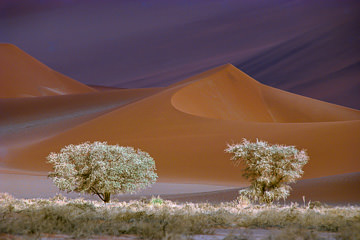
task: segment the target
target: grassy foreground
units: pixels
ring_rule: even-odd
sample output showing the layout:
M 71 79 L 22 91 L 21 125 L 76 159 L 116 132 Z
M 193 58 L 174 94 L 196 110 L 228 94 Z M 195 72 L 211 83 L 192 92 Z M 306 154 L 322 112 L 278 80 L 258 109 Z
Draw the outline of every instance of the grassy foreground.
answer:
M 210 234 L 215 229 L 220 228 L 224 229 L 245 227 L 250 228 L 269 228 L 286 229 L 293 228 L 300 229 L 299 234 L 301 235 L 303 231 L 321 231 L 336 232 L 336 239 L 360 239 L 360 207 L 351 206 L 345 207 L 329 207 L 313 204 L 302 206 L 295 204 L 288 206 L 276 205 L 272 206 L 250 205 L 239 201 L 217 204 L 204 203 L 196 204 L 192 203 L 180 204 L 156 198 L 149 200 L 144 200 L 125 202 L 112 202 L 105 205 L 101 202 L 79 199 L 67 199 L 61 196 L 57 196 L 51 199 L 16 199 L 5 193 L 0 193 L 0 233 L 38 237 L 42 234 L 64 234 L 79 238 L 97 235 L 118 236 L 125 234 L 133 234 L 146 239 L 157 239 L 170 238 L 168 236 L 186 238 L 196 234 Z

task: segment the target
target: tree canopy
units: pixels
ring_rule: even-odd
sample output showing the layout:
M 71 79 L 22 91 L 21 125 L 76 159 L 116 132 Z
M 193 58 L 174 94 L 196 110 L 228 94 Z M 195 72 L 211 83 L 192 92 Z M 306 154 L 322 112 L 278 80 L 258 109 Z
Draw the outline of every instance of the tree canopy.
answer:
M 108 145 L 107 142 L 96 142 L 91 143 L 87 142 L 77 145 L 70 145 L 66 146 L 58 153 L 51 152 L 46 159 L 53 165 L 53 172 L 49 173 L 48 177 L 52 178 L 55 185 L 61 190 L 69 192 L 76 192 L 94 194 L 98 195 L 104 202 L 109 202 L 111 194 L 135 193 L 137 191 L 145 188 L 156 182 L 157 177 L 155 163 L 154 159 L 146 152 L 132 147 L 127 147 L 116 145 Z
M 237 144 L 229 145 L 225 151 L 232 154 L 231 160 L 237 167 L 240 163 L 244 163 L 243 176 L 251 182 L 250 188 L 240 191 L 240 195 L 248 197 L 253 200 L 265 203 L 270 203 L 281 198 L 286 199 L 290 192 L 291 188 L 287 183 L 292 183 L 302 176 L 303 172 L 302 168 L 307 163 L 309 158 L 305 150 L 299 150 L 294 146 L 277 145 L 279 144 L 272 145 L 265 141 L 250 142 L 244 138 L 242 144 Z

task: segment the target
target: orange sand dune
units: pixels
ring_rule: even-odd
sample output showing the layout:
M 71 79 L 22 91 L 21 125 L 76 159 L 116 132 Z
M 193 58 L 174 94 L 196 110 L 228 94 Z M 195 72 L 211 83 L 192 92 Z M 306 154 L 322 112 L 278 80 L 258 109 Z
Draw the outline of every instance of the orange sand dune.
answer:
M 87 141 L 104 140 L 112 144 L 130 145 L 141 148 L 149 153 L 155 158 L 160 182 L 199 183 L 234 186 L 245 183 L 238 168 L 231 165 L 228 154 L 223 153 L 227 143 L 238 142 L 244 137 L 253 140 L 257 138 L 274 143 L 289 144 L 308 149 L 311 160 L 305 167 L 304 179 L 356 172 L 360 170 L 360 111 L 318 101 L 270 88 L 260 84 L 231 65 L 225 65 L 191 78 L 141 100 L 128 104 L 108 113 L 63 132 L 42 142 L 4 149 L 1 156 L 3 166 L 8 168 L 37 171 L 48 171 L 51 167 L 45 163 L 45 157 L 52 151 L 57 151 L 65 145 Z
M 0 64 L 1 68 L 0 75 L 0 98 L 15 98 L 26 97 L 45 96 L 81 93 L 95 92 L 95 90 L 83 84 L 61 74 L 53 70 L 41 63 L 12 44 L 0 44 Z
M 225 71 L 207 72 L 201 75 L 201 80 L 197 77 L 191 78 L 195 81 L 179 90 L 172 98 L 172 104 L 179 110 L 191 114 L 199 116 L 220 119 L 262 122 L 322 122 L 337 121 L 356 120 L 360 118 L 360 111 L 300 96 L 264 85 L 256 81 L 244 73 L 229 64 Z
M 45 139 L 103 114 L 121 106 L 125 105 L 161 91 L 161 88 L 150 88 L 146 89 L 121 89 L 104 92 L 96 92 L 83 94 L 51 96 L 30 98 L 14 98 L 0 99 L 0 110 L 3 117 L 0 120 L 0 144 L 8 147 L 14 145 L 24 145 Z

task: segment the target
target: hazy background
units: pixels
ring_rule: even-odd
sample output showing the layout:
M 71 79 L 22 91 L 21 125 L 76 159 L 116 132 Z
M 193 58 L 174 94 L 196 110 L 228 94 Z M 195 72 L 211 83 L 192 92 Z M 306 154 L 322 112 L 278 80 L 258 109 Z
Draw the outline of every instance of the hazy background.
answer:
M 50 67 L 83 83 L 128 88 L 167 86 L 207 69 L 227 63 L 231 63 L 262 83 L 302 95 L 354 108 L 360 109 L 360 1 L 356 0 L 191 0 L 130 0 L 124 1 L 96 0 L 0 0 L 0 41 L 14 44 Z

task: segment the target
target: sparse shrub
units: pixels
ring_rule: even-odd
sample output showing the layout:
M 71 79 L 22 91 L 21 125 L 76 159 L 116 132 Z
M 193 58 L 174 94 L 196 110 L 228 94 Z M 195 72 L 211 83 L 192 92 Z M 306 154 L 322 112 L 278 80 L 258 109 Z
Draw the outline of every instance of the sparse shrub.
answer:
M 250 180 L 251 185 L 248 189 L 240 190 L 240 195 L 248 197 L 253 200 L 262 203 L 271 204 L 274 200 L 278 200 L 281 198 L 286 199 L 292 187 L 286 184 L 295 182 L 303 173 L 302 168 L 308 161 L 309 158 L 305 150 L 299 150 L 293 146 L 275 145 L 271 145 L 267 142 L 258 140 L 254 143 L 244 139 L 243 140 L 242 144 L 238 144 L 228 145 L 228 147 L 225 151 L 234 155 L 230 158 L 237 167 L 242 161 L 245 166 L 243 176 Z
M 154 198 L 156 197 L 152 197 L 150 201 L 151 204 L 156 205 L 154 204 L 162 205 L 164 202 L 163 198 L 162 200 L 158 195 L 158 197 Z
M 236 204 L 241 206 L 244 207 L 249 206 L 251 203 L 250 199 L 247 197 L 243 195 L 239 195 L 235 201 Z
M 317 201 L 311 202 L 311 201 L 308 203 L 308 207 L 311 209 L 325 207 L 325 204 L 320 203 L 322 202 Z
M 125 147 L 116 145 L 109 145 L 105 142 L 97 142 L 91 143 L 87 142 L 77 145 L 69 145 L 61 149 L 60 153 L 51 153 L 47 158 L 49 163 L 53 164 L 54 171 L 49 173 L 49 176 L 60 190 L 71 192 L 71 191 L 98 195 L 105 203 L 110 201 L 110 194 L 132 193 L 145 188 L 156 182 L 157 177 L 154 159 L 146 152 L 129 147 Z
M 54 197 L 49 200 L 54 201 L 65 201 L 68 199 L 60 193 L 57 193 Z
M 14 197 L 8 193 L 6 192 L 4 193 L 0 193 L 0 201 L 5 201 L 9 202 L 14 200 Z

